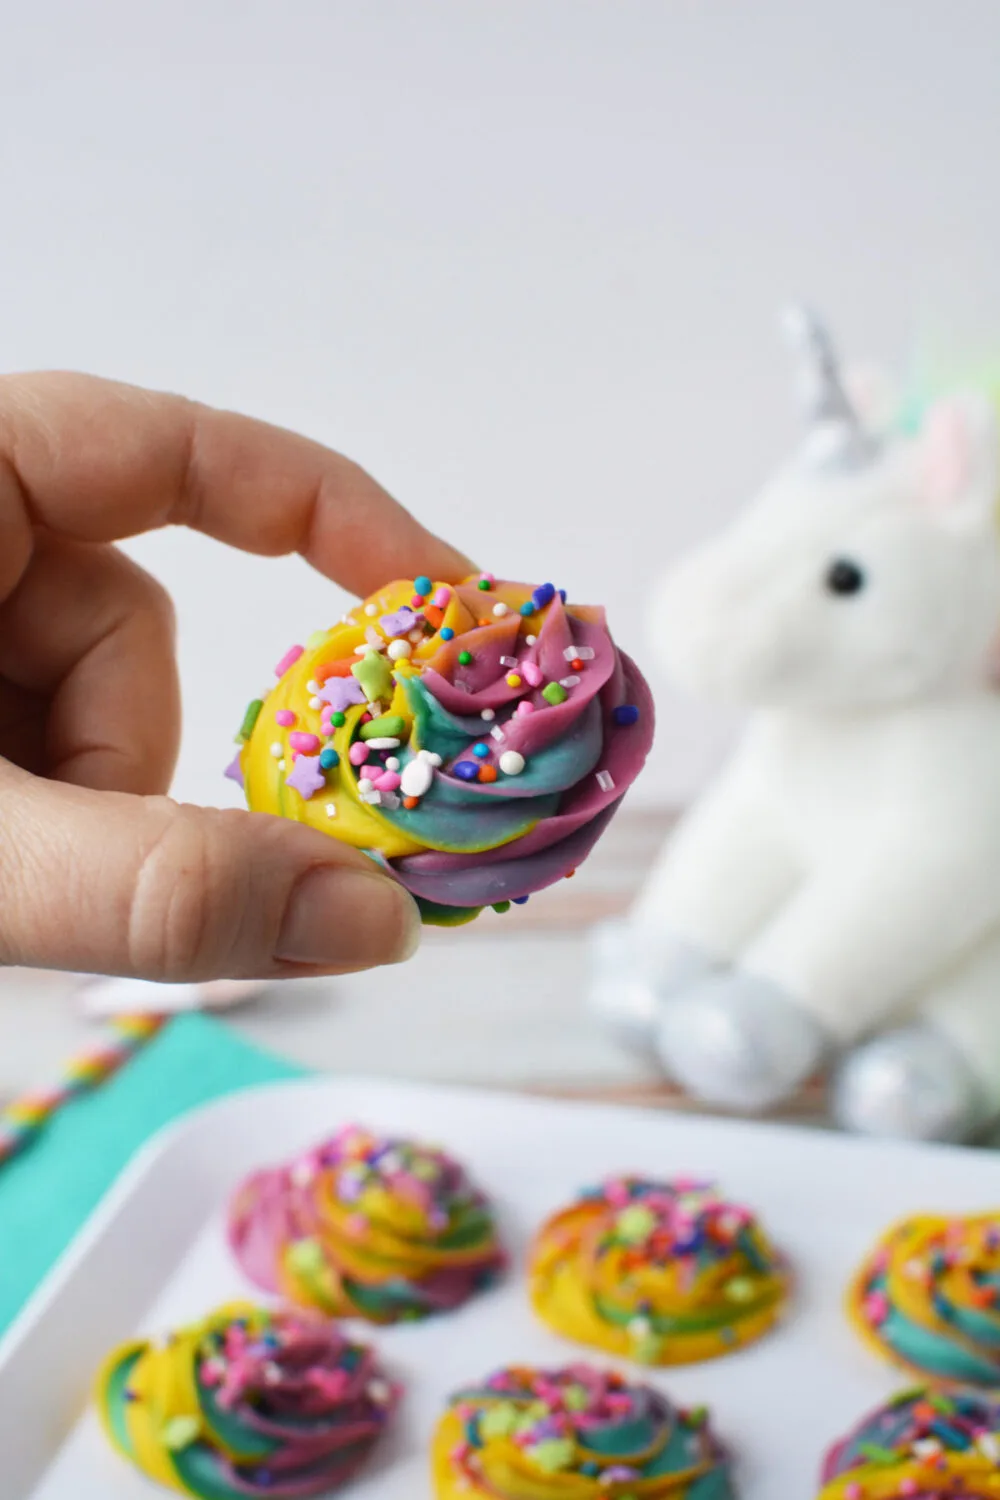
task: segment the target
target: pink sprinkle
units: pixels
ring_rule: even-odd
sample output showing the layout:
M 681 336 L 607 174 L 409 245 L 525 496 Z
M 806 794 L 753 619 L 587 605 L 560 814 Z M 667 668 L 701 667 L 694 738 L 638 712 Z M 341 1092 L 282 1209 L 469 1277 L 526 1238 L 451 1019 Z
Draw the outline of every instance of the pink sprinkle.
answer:
M 527 716 L 534 712 L 534 706 L 528 699 L 524 699 L 517 705 L 516 713 L 520 716 Z
M 446 587 L 441 587 L 432 596 L 432 604 L 439 608 L 444 609 L 450 601 L 451 595 L 451 590 Z
M 422 596 L 415 594 L 411 597 L 410 606 L 415 610 L 421 610 L 424 604 L 424 600 Z
M 204 1360 L 199 1369 L 199 1378 L 206 1387 L 210 1389 L 219 1385 L 223 1377 L 225 1366 L 217 1360 Z
M 275 717 L 276 723 L 283 727 L 292 727 L 296 722 L 296 714 L 290 710 L 282 709 L 276 712 Z
M 865 1313 L 871 1323 L 880 1324 L 889 1316 L 890 1306 L 887 1296 L 881 1292 L 872 1292 L 866 1298 L 864 1304 Z
M 861 1486 L 858 1482 L 852 1481 L 844 1488 L 844 1500 L 863 1500 L 863 1491 Z
M 359 775 L 360 779 L 371 781 L 374 784 L 380 773 L 380 766 L 376 763 L 369 762 L 362 766 Z
M 321 741 L 315 734 L 303 732 L 294 732 L 289 735 L 289 745 L 293 750 L 306 754 L 313 754 L 321 748 Z
M 899 1486 L 899 1492 L 901 1496 L 912 1496 L 918 1493 L 917 1481 L 911 1477 L 906 1477 L 901 1480 Z
M 304 653 L 304 647 L 301 645 L 293 645 L 280 660 L 274 669 L 276 677 L 281 678 L 289 669 Z
M 529 661 L 524 661 L 520 663 L 520 670 L 521 674 L 530 686 L 535 687 L 539 686 L 543 679 L 543 675 L 541 670 L 536 663 Z
M 631 1196 L 627 1184 L 619 1180 L 613 1180 L 606 1183 L 604 1191 L 605 1200 L 612 1206 L 618 1207 L 628 1205 Z
M 395 791 L 401 784 L 401 777 L 396 773 L 390 771 L 386 771 L 374 781 L 376 788 L 380 791 Z
M 361 766 L 367 761 L 369 754 L 369 750 L 366 744 L 360 740 L 351 745 L 349 752 L 349 759 L 351 764 L 355 766 Z

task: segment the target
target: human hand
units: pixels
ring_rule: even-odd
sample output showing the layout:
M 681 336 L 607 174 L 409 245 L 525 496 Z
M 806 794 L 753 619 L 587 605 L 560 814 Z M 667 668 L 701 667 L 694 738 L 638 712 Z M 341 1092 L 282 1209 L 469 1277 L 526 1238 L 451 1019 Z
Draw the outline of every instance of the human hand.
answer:
M 180 716 L 171 602 L 161 586 L 113 545 L 116 540 L 171 524 L 185 525 L 249 552 L 273 556 L 297 552 L 321 572 L 362 596 L 392 577 L 426 574 L 451 582 L 473 570 L 467 559 L 428 532 L 355 464 L 313 442 L 254 420 L 85 375 L 42 374 L 0 378 L 0 963 L 95 971 L 174 981 L 341 972 L 404 959 L 418 943 L 420 919 L 410 896 L 361 854 L 305 826 L 263 814 L 182 806 L 165 796 L 177 756 Z

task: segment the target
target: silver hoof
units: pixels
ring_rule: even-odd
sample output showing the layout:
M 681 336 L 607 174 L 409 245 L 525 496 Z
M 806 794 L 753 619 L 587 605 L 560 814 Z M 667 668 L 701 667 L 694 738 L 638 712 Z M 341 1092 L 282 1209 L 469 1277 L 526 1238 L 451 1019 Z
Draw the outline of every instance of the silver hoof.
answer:
M 709 1103 L 737 1111 L 760 1111 L 786 1098 L 821 1065 L 829 1049 L 829 1039 L 821 1026 L 778 988 L 755 976 L 735 971 L 704 980 L 668 1002 L 662 1009 L 657 1032 L 657 1050 L 668 1073 L 697 1097 Z
M 669 961 L 652 963 L 644 956 L 642 942 L 628 921 L 604 923 L 590 933 L 590 975 L 587 996 L 589 1008 L 609 1033 L 622 1045 L 647 1057 L 655 1054 L 656 1031 L 663 999 L 674 990 L 711 969 L 712 960 L 700 950 L 678 940 L 671 946 Z
M 984 1090 L 968 1063 L 947 1037 L 928 1026 L 916 1024 L 878 1037 L 855 1051 L 842 1063 L 833 1086 L 833 1110 L 838 1123 L 847 1130 L 866 1135 L 927 1141 L 958 1142 L 969 1140 L 983 1130 L 990 1119 Z

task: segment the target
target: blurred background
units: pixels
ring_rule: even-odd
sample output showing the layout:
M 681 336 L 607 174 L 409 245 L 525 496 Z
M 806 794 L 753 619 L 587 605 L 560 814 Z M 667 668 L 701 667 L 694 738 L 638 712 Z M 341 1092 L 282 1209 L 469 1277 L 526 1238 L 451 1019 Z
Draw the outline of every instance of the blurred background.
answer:
M 798 426 L 777 314 L 790 297 L 814 298 L 851 354 L 898 366 L 927 338 L 980 347 L 1000 325 L 997 65 L 1000 9 L 995 0 L 494 0 L 153 0 L 35 0 L 6 10 L 0 47 L 0 268 L 4 368 L 73 367 L 182 393 L 300 429 L 361 461 L 421 517 L 499 575 L 553 580 L 578 601 L 607 603 L 616 637 L 645 663 L 644 601 L 668 560 L 722 523 L 785 451 Z M 456 1077 L 632 1085 L 644 1075 L 580 1015 L 586 964 L 578 930 L 625 904 L 664 833 L 670 816 L 709 776 L 734 728 L 722 715 L 674 696 L 652 669 L 662 726 L 651 764 L 583 878 L 502 920 L 489 913 L 464 937 L 432 938 L 407 975 L 423 1004 L 402 1009 L 376 974 L 331 985 L 325 1008 L 289 995 L 240 1021 L 257 1038 L 318 1064 L 367 1065 L 376 1031 L 380 1068 Z M 187 722 L 176 794 L 215 804 L 239 799 L 221 775 L 241 713 L 287 645 L 343 612 L 343 596 L 299 561 L 252 559 L 178 530 L 136 540 L 129 548 L 176 597 Z M 35 1011 L 0 1006 L 0 1093 L 37 1075 L 76 1034 L 59 988 L 24 974 L 6 983 L 33 988 Z M 468 971 L 468 941 L 478 943 L 477 1005 L 451 1004 Z M 499 920 L 518 924 L 524 940 L 494 952 Z
M 74 367 L 174 391 L 298 428 L 358 459 L 424 519 L 498 574 L 553 579 L 579 601 L 606 602 L 619 640 L 642 660 L 644 599 L 666 560 L 724 520 L 783 451 L 795 427 L 789 368 L 777 334 L 777 310 L 792 295 L 815 298 L 853 354 L 899 363 L 927 332 L 964 341 L 1000 326 L 997 66 L 1000 10 L 994 0 L 755 0 L 392 0 L 172 1 L 39 0 L 6 11 L 0 60 L 0 255 L 4 368 Z M 252 560 L 179 532 L 138 540 L 130 549 L 169 586 L 178 603 L 187 718 L 177 795 L 217 803 L 239 795 L 220 776 L 239 715 L 287 644 L 341 613 L 342 597 L 301 563 Z M 731 726 L 707 709 L 677 700 L 657 681 L 662 726 L 653 761 L 632 801 L 666 805 L 684 801 L 716 762 Z

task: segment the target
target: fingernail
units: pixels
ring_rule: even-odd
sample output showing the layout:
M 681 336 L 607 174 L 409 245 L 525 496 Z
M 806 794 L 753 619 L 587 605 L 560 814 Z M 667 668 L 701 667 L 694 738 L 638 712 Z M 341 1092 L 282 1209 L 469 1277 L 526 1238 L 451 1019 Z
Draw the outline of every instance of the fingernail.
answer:
M 294 888 L 285 913 L 275 953 L 276 960 L 327 968 L 358 968 L 401 962 L 412 955 L 419 943 L 422 926 L 416 904 L 404 889 L 390 878 L 333 866 L 319 866 L 302 875 Z

